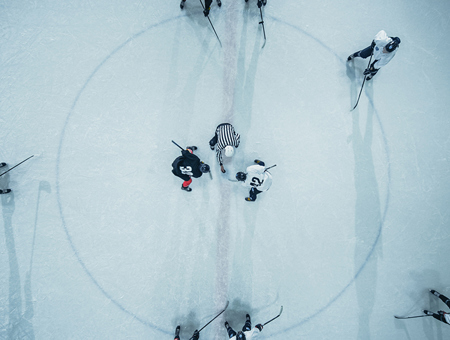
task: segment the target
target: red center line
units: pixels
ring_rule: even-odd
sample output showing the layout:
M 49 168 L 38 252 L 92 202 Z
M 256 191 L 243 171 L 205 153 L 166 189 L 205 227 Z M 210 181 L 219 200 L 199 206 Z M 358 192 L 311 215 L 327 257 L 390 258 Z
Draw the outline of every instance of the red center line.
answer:
M 217 228 L 216 282 L 214 299 L 216 306 L 216 310 L 220 310 L 224 307 L 225 303 L 228 298 L 229 274 L 229 262 L 230 226 L 229 222 L 231 190 L 229 183 L 222 181 L 220 187 L 221 198 L 219 207 L 220 211 L 218 215 Z M 234 94 L 237 71 L 237 41 L 236 37 L 238 18 L 237 19 L 238 8 L 238 1 L 231 1 L 222 10 L 226 10 L 226 17 L 224 34 L 226 34 L 223 49 L 223 104 L 222 119 L 221 123 L 227 122 L 232 124 L 232 118 L 234 114 L 234 107 L 235 101 Z M 215 340 L 223 339 L 225 330 L 223 323 L 223 314 L 215 328 Z

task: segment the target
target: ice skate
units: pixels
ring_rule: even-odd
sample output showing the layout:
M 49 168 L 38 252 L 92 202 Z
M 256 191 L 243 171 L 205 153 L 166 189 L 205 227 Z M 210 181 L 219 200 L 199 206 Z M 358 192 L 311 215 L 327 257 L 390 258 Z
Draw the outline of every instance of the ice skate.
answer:
M 186 187 L 182 186 L 181 189 L 182 190 L 189 192 L 193 191 L 192 190 L 189 186 Z
M 6 194 L 11 192 L 13 190 L 9 189 L 3 189 L 5 190 L 0 190 L 0 194 Z

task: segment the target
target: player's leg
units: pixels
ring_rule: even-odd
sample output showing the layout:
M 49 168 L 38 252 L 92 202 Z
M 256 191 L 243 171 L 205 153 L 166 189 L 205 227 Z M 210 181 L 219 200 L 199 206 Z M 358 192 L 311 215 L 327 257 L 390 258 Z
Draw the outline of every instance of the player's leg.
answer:
M 349 61 L 356 57 L 359 57 L 365 59 L 370 56 L 372 55 L 373 50 L 372 46 L 370 46 L 364 49 L 359 51 L 352 54 L 348 57 L 347 61 Z
M 249 193 L 249 197 L 246 197 L 245 199 L 246 201 L 250 201 L 252 202 L 256 200 L 257 199 L 257 195 L 261 193 L 262 192 L 254 188 L 251 188 L 250 192 Z
M 252 330 L 251 329 L 251 319 L 249 314 L 246 314 L 246 321 L 242 329 L 243 332 L 248 331 Z
M 236 333 L 231 327 L 230 327 L 228 322 L 226 320 L 225 325 L 225 326 L 227 330 L 228 335 L 230 339 L 237 334 Z
M 445 296 L 434 290 L 430 289 L 430 293 L 436 296 L 442 301 L 450 308 L 450 302 L 449 298 Z
M 180 328 L 179 324 L 176 328 L 175 333 L 174 340 L 180 340 L 179 334 L 180 332 Z
M 189 192 L 193 190 L 188 186 L 192 183 L 192 181 L 191 177 L 188 181 L 184 181 L 182 185 L 181 189 L 186 191 Z

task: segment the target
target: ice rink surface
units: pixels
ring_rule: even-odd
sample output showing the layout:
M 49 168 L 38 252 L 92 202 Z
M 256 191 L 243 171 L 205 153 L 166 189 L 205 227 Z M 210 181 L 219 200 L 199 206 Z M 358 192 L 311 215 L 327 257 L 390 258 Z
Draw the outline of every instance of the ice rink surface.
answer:
M 283 314 L 264 328 L 260 339 L 374 339 L 450 339 L 450 327 L 429 317 L 397 321 L 393 315 L 420 316 L 423 309 L 448 311 L 447 307 L 427 291 L 431 287 L 450 297 L 449 246 L 450 161 L 449 106 L 450 2 L 433 0 L 269 1 L 263 10 L 266 46 L 256 0 L 224 0 L 220 9 L 214 1 L 210 16 L 221 42 L 216 37 L 198 1 L 187 0 L 185 10 L 180 10 L 178 1 L 143 0 L 0 1 L 0 109 L 1 137 L 0 161 L 9 163 L 4 171 L 30 156 L 34 157 L 0 178 L 0 188 L 11 188 L 13 193 L 1 196 L 3 216 L 0 237 L 0 339 L 173 339 L 174 328 L 180 323 L 182 340 L 213 318 L 229 300 L 228 310 L 201 332 L 200 340 L 228 339 L 223 323 L 227 319 L 233 328 L 240 329 L 248 312 L 254 324 L 267 322 L 284 306 Z M 358 107 L 353 112 L 368 60 L 345 61 L 349 54 L 367 47 L 380 29 L 403 40 L 394 59 L 365 85 Z M 193 181 L 191 194 L 180 190 L 182 181 L 171 173 L 171 163 L 181 152 L 170 140 L 185 146 L 198 145 L 197 155 L 211 166 L 213 179 L 206 175 Z M 253 203 L 245 202 L 246 188 L 227 180 L 253 163 L 255 157 L 272 166 L 273 186 Z M 218 123 L 231 122 L 242 139 L 235 156 L 224 164 L 228 173 L 222 174 L 208 143 Z

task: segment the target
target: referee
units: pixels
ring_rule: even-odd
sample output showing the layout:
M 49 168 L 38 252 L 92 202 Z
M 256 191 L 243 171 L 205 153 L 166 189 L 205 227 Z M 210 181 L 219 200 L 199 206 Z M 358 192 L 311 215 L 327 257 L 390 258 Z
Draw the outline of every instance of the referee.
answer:
M 218 125 L 215 131 L 215 135 L 209 142 L 211 150 L 216 150 L 216 157 L 218 162 L 221 167 L 222 174 L 226 172 L 223 163 L 223 156 L 228 157 L 232 157 L 234 153 L 234 148 L 239 146 L 240 142 L 240 135 L 235 132 L 234 128 L 231 124 L 227 123 L 223 123 Z

